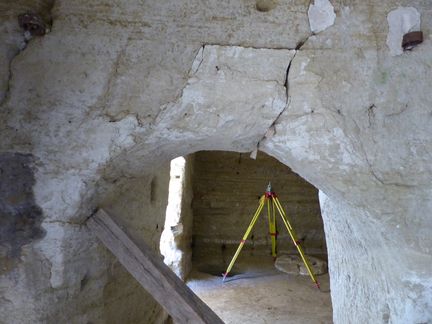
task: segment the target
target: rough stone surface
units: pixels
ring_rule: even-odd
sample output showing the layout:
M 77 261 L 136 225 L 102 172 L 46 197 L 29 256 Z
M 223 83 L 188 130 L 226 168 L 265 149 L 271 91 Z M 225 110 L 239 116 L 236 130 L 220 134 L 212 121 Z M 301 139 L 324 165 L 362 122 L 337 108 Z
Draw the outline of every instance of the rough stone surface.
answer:
M 0 278 L 0 314 L 6 323 L 69 322 L 103 323 L 115 309 L 104 309 L 103 288 L 116 278 L 109 277 L 109 256 L 82 224 L 97 206 L 111 197 L 121 197 L 145 210 L 152 204 L 142 195 L 127 193 L 139 179 L 147 179 L 142 189 L 151 193 L 151 179 L 171 158 L 201 150 L 253 151 L 257 146 L 284 163 L 325 193 L 324 207 L 331 206 L 324 221 L 329 249 L 329 267 L 335 323 L 376 321 L 402 323 L 432 321 L 431 304 L 431 201 L 432 165 L 430 76 L 431 56 L 432 13 L 430 1 L 342 1 L 332 3 L 337 17 L 333 26 L 311 37 L 307 12 L 310 1 L 280 1 L 276 9 L 265 12 L 257 10 L 255 1 L 207 1 L 187 0 L 166 2 L 57 0 L 50 13 L 54 21 L 51 32 L 42 38 L 35 38 L 19 53 L 22 36 L 15 25 L 17 13 L 44 1 L 2 1 L 1 14 L 1 51 L 0 152 L 31 154 L 35 160 L 33 196 L 44 217 L 41 225 L 47 235 L 22 247 L 19 263 Z M 419 12 L 425 41 L 412 51 L 392 57 L 386 44 L 388 14 L 400 6 L 411 6 Z M 152 234 L 157 224 L 163 224 L 166 197 L 159 196 L 147 215 L 137 214 L 144 238 L 158 248 L 159 234 Z M 118 306 L 118 313 L 128 313 L 129 302 Z M 275 131 L 271 138 L 262 139 L 271 126 Z M 122 286 L 118 284 L 112 293 L 122 295 Z M 288 67 L 288 99 L 284 86 Z M 139 308 L 132 308 L 131 316 L 139 315 Z M 220 72 L 215 67 L 220 63 L 227 65 Z M 353 280 L 358 289 L 351 291 Z
M 168 200 L 169 163 L 161 164 L 158 172 L 148 177 L 135 178 L 119 185 L 120 187 L 115 193 L 106 196 L 104 200 L 100 202 L 100 206 L 109 211 L 116 216 L 116 220 L 139 247 L 139 242 L 144 242 L 158 252 L 160 239 L 164 225 L 164 217 Z M 164 320 L 168 315 L 162 308 L 120 264 L 113 256 L 108 259 L 109 267 L 107 282 L 103 290 L 103 297 L 104 317 L 102 322 L 109 323 L 118 323 L 122 322 L 133 323 L 157 323 Z
M 382 275 L 392 264 L 376 257 L 368 260 L 375 271 L 353 272 L 345 268 L 334 274 L 338 288 L 333 290 L 335 322 L 345 322 L 367 305 L 371 295 L 374 295 L 375 318 L 389 318 L 392 322 L 403 323 L 410 318 L 423 318 L 423 323 L 431 320 L 430 308 L 431 298 L 428 280 L 431 262 L 430 251 L 432 243 L 428 232 L 432 223 L 426 215 L 431 205 L 426 182 L 430 176 L 429 151 L 432 145 L 428 127 L 430 98 L 426 98 L 428 79 L 423 70 L 429 59 L 424 54 L 431 43 L 426 42 L 409 56 L 404 56 L 398 64 L 385 52 L 363 49 L 352 49 L 357 65 L 352 65 L 345 51 L 306 50 L 298 52 L 291 65 L 289 82 L 290 104 L 276 126 L 276 134 L 262 146 L 268 152 L 287 152 L 275 155 L 327 194 L 335 205 L 339 201 L 348 202 L 352 207 L 340 207 L 350 215 L 348 227 L 352 218 L 362 219 L 366 223 L 374 219 L 376 223 L 368 229 L 358 227 L 353 231 L 341 230 L 330 234 L 345 253 L 338 253 L 338 249 L 328 247 L 330 277 L 333 269 L 344 264 L 348 254 L 350 259 L 358 257 L 354 242 L 350 238 L 353 232 L 367 236 L 384 238 L 382 254 L 397 259 L 408 266 L 409 271 L 395 265 L 392 271 L 392 278 L 409 274 L 398 288 L 389 292 L 386 287 L 392 285 L 392 279 L 384 279 Z M 339 298 L 339 291 L 346 286 L 353 273 L 360 282 L 354 294 L 359 307 L 353 308 L 350 298 Z M 337 213 L 324 219 L 325 228 L 338 220 Z M 332 64 L 335 60 L 346 68 L 336 76 Z M 375 250 L 373 241 L 365 239 L 364 250 Z M 417 295 L 416 302 L 408 308 L 407 294 Z M 359 215 L 352 209 L 365 210 L 365 214 Z M 381 289 L 376 289 L 375 280 L 380 281 Z M 354 313 L 347 314 L 344 309 L 354 309 Z M 422 258 L 422 262 L 414 261 L 417 257 Z M 364 319 L 373 317 L 371 312 Z M 405 68 L 393 68 L 397 64 Z M 376 279 L 370 281 L 373 272 Z
M 298 274 L 308 276 L 310 276 L 304 263 L 299 255 L 283 253 L 277 257 L 274 266 L 280 271 L 290 274 Z M 327 262 L 319 258 L 310 255 L 306 255 L 309 262 L 314 275 L 319 275 L 327 273 Z
M 325 194 L 320 193 L 320 198 L 325 226 L 328 247 L 329 251 L 329 270 L 331 278 L 331 294 L 339 298 L 332 298 L 334 313 L 334 321 L 338 323 L 352 322 L 352 316 L 342 310 L 348 308 L 357 315 L 355 321 L 359 323 L 368 322 L 373 318 L 382 323 L 428 323 L 431 319 L 430 311 L 432 304 L 431 294 L 432 282 L 430 274 L 430 257 L 423 254 L 420 250 L 414 251 L 390 242 L 388 230 L 381 222 L 373 217 L 368 211 L 329 199 Z M 369 302 L 366 308 L 363 298 L 367 298 Z M 350 250 L 345 249 L 349 246 Z
M 192 251 L 191 247 L 192 243 L 192 229 L 193 215 L 192 204 L 193 194 L 192 179 L 194 167 L 194 154 L 185 158 L 181 157 L 172 160 L 170 164 L 170 176 L 168 202 L 165 223 L 160 242 L 160 248 L 161 252 L 164 257 L 164 261 L 181 279 L 185 280 L 191 269 L 191 265 Z
M 0 259 L 5 267 L 0 270 L 1 273 L 9 269 L 7 264 L 13 260 L 19 258 L 22 246 L 28 243 L 41 238 L 44 236 L 44 232 L 40 225 L 43 217 L 41 209 L 35 204 L 32 188 L 35 182 L 34 175 L 33 158 L 30 154 L 8 153 L 2 153 L 0 156 Z
M 11 77 L 11 64 L 13 59 L 20 51 L 24 49 L 26 45 L 26 41 L 24 37 L 24 31 L 19 28 L 18 21 L 18 15 L 28 12 L 36 13 L 41 16 L 43 20 L 48 22 L 51 20 L 50 11 L 53 5 L 53 0 L 36 0 L 32 1 L 24 0 L 17 0 L 12 3 L 9 1 L 0 1 L 0 42 L 3 46 L 0 46 L 0 105 L 4 101 L 9 92 L 10 88 L 9 84 Z

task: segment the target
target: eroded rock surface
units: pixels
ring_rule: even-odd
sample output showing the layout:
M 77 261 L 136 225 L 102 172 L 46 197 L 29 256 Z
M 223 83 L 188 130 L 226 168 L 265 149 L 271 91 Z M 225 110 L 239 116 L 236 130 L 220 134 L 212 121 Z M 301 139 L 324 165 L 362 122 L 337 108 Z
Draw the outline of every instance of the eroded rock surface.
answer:
M 35 160 L 33 196 L 43 216 L 41 226 L 46 233 L 43 239 L 25 242 L 19 264 L 0 277 L 0 312 L 4 321 L 14 323 L 57 322 L 108 322 L 124 315 L 133 320 L 154 321 L 163 319 L 165 315 L 151 299 L 138 291 L 82 223 L 98 205 L 112 203 L 111 207 L 157 250 L 160 233 L 154 230 L 164 217 L 167 193 L 160 187 L 156 199 L 151 199 L 153 177 L 162 185 L 168 177 L 167 162 L 175 156 L 207 149 L 251 151 L 257 147 L 276 157 L 325 193 L 322 203 L 327 237 L 335 323 L 382 321 L 397 323 L 432 322 L 431 269 L 431 200 L 432 166 L 430 75 L 432 19 L 430 2 L 417 0 L 409 3 L 420 15 L 425 41 L 411 51 L 393 58 L 386 44 L 386 18 L 400 5 L 400 1 L 370 2 L 355 1 L 331 3 L 337 16 L 333 26 L 312 37 L 308 22 L 309 1 L 280 1 L 274 10 L 258 11 L 255 1 L 174 1 L 166 2 L 57 0 L 49 14 L 55 19 L 51 32 L 42 38 L 33 38 L 21 53 L 22 34 L 14 24 L 17 14 L 44 1 L 24 1 L 2 4 L 0 17 L 7 17 L 2 25 L 0 100 L 1 152 L 32 154 Z M 273 136 L 265 137 L 271 127 Z
M 34 174 L 34 161 L 32 156 L 28 154 L 10 153 L 2 153 L 0 156 L 0 254 L 0 260 L 3 266 L 0 270 L 2 273 L 7 272 L 10 268 L 19 258 L 21 254 L 21 247 L 44 236 L 44 231 L 41 227 L 43 216 L 41 209 L 36 204 L 32 190 L 35 181 Z

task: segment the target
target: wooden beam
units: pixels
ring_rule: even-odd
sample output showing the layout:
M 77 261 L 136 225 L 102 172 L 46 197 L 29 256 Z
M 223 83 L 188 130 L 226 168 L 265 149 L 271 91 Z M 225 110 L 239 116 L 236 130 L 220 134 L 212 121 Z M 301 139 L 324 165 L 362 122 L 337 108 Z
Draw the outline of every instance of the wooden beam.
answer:
M 178 323 L 195 323 L 218 324 L 223 322 L 207 305 L 192 292 L 189 287 L 174 274 L 152 250 L 151 248 L 143 244 L 138 247 L 104 210 L 100 209 L 95 215 L 88 219 L 87 225 L 102 242 L 118 259 L 121 263 L 132 275 L 172 317 Z

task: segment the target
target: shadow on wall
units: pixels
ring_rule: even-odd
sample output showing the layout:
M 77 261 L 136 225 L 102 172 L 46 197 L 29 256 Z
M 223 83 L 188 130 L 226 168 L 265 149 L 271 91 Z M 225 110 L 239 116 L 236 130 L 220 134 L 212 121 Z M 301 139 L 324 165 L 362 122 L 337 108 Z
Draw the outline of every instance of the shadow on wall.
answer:
M 9 271 L 19 259 L 21 252 L 23 246 L 35 240 L 43 238 L 45 233 L 41 226 L 43 215 L 41 209 L 36 205 L 33 192 L 33 186 L 35 182 L 34 172 L 32 166 L 33 162 L 33 156 L 29 154 L 11 153 L 2 153 L 0 156 L 0 263 L 2 266 L 0 269 L 0 274 Z

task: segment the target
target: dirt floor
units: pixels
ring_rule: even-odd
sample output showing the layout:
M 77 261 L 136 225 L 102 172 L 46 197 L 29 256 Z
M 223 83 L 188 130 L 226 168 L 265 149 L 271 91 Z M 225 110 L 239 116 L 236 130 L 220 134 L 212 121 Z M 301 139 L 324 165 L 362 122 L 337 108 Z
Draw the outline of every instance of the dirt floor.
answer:
M 235 266 L 233 270 L 234 276 L 228 277 L 223 283 L 220 274 L 226 270 L 220 266 L 203 261 L 195 265 L 187 283 L 190 288 L 216 312 L 225 323 L 237 324 L 242 323 L 299 323 L 303 324 L 332 323 L 332 310 L 330 297 L 329 280 L 328 274 L 317 276 L 321 286 L 321 291 L 316 288 L 308 276 L 292 275 L 281 272 L 274 268 L 271 256 L 244 260 Z

